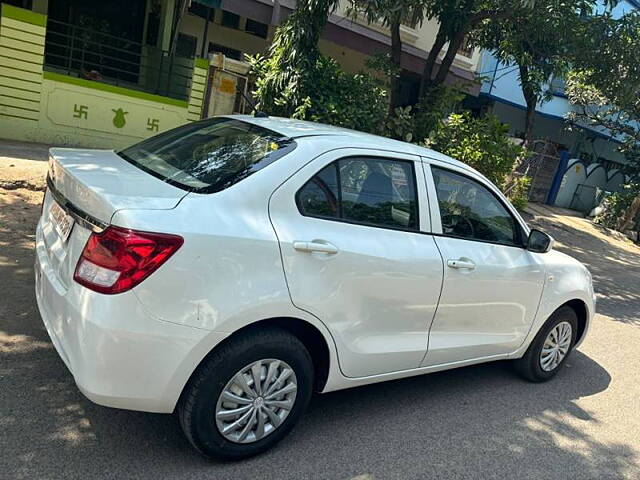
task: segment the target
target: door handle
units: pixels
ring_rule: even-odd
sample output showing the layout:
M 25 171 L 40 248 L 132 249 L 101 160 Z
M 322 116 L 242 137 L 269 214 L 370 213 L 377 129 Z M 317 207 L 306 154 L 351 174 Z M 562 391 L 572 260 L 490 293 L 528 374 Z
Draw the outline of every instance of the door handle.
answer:
M 319 252 L 321 253 L 334 254 L 338 253 L 338 248 L 331 244 L 332 243 L 317 241 L 293 241 L 293 248 L 298 251 L 310 253 Z
M 461 258 L 459 259 L 451 259 L 447 261 L 447 266 L 451 268 L 458 269 L 464 269 L 473 270 L 476 266 L 474 262 L 468 259 Z

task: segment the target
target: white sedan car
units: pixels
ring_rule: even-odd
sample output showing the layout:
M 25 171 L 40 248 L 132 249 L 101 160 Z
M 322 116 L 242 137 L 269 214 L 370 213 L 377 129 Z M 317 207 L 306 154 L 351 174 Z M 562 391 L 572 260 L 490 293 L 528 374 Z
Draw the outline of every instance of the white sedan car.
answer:
M 545 381 L 554 376 L 586 334 L 594 314 L 595 301 L 590 274 L 581 263 L 552 249 L 552 238 L 537 230 L 531 230 L 499 190 L 480 174 L 460 162 L 426 148 L 348 130 L 288 119 L 233 116 L 199 121 L 168 131 L 122 151 L 51 148 L 47 191 L 37 229 L 35 270 L 37 303 L 51 340 L 83 393 L 92 401 L 105 406 L 153 412 L 177 413 L 187 438 L 201 453 L 214 458 L 238 459 L 262 452 L 281 440 L 301 417 L 314 391 L 325 392 L 496 360 L 513 360 L 517 370 L 530 381 Z

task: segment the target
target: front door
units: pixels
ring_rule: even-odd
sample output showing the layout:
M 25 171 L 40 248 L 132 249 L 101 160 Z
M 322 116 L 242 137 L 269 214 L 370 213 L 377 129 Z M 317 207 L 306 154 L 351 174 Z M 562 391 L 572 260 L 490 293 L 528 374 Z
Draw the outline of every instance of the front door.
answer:
M 314 315 L 327 325 L 336 343 L 341 371 L 348 377 L 360 377 L 415 368 L 419 366 L 426 352 L 429 329 L 440 293 L 443 265 L 433 237 L 422 230 L 428 231 L 430 222 L 426 194 L 419 157 L 357 149 L 341 149 L 322 155 L 303 168 L 274 192 L 270 202 L 270 215 L 279 240 L 287 282 L 294 305 Z M 416 171 L 421 173 L 420 181 L 416 181 Z
M 496 193 L 479 178 L 473 178 L 456 169 L 424 165 L 429 189 L 438 200 L 433 206 L 434 225 L 435 239 L 444 261 L 444 279 L 440 303 L 430 332 L 429 350 L 422 365 L 429 366 L 502 355 L 516 350 L 524 341 L 532 325 L 542 293 L 545 271 L 539 255 L 522 248 L 524 229 Z

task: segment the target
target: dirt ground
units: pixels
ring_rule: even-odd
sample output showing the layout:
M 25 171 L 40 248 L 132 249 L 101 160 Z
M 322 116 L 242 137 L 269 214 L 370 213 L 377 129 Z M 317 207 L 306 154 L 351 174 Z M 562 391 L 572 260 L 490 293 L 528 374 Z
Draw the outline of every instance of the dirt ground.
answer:
M 557 248 L 589 265 L 598 295 L 598 313 L 589 336 L 553 382 L 536 385 L 523 382 L 500 364 L 488 364 L 317 396 L 299 426 L 289 438 L 272 451 L 244 462 L 225 464 L 208 463 L 190 449 L 173 416 L 115 410 L 94 405 L 79 393 L 71 376 L 53 349 L 35 306 L 32 273 L 34 233 L 44 186 L 47 152 L 44 146 L 0 142 L 0 478 L 166 478 L 357 479 L 459 479 L 521 478 L 640 479 L 640 287 L 640 248 L 622 236 L 614 235 L 569 212 L 530 204 L 526 216 L 529 223 L 550 233 L 557 241 Z

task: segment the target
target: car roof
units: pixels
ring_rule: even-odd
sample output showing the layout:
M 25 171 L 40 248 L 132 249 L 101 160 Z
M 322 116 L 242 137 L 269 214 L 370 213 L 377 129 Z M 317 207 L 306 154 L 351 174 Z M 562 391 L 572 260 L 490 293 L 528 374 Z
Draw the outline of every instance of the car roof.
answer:
M 360 140 L 370 147 L 427 157 L 445 162 L 473 172 L 484 178 L 481 174 L 466 164 L 434 150 L 413 144 L 354 130 L 318 123 L 282 117 L 257 117 L 250 115 L 230 115 L 225 117 L 243 121 L 271 130 L 288 137 L 294 138 L 317 136 L 332 136 L 341 137 L 345 140 Z

